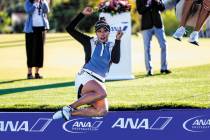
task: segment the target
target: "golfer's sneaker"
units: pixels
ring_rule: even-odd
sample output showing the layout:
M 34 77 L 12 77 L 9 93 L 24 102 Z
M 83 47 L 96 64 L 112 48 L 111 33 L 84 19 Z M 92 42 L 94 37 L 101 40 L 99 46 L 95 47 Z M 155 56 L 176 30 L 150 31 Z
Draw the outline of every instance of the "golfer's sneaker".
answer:
M 173 35 L 174 38 L 180 41 L 181 41 L 182 38 L 186 32 L 186 31 L 185 27 L 181 26 L 182 27 L 179 27 Z
M 69 106 L 64 106 L 63 108 L 55 113 L 54 112 L 53 119 L 59 119 L 64 118 L 65 120 L 69 120 L 71 116 L 71 113 L 74 109 Z
M 189 42 L 195 45 L 199 46 L 198 40 L 199 36 L 199 32 L 198 31 L 194 31 L 190 34 L 189 41 Z
M 59 119 L 63 118 L 62 110 L 61 110 L 57 111 L 57 112 L 53 114 L 53 119 L 56 120 L 54 119 Z
M 65 120 L 69 120 L 71 116 L 71 113 L 74 109 L 69 106 L 64 106 L 62 109 L 62 114 Z

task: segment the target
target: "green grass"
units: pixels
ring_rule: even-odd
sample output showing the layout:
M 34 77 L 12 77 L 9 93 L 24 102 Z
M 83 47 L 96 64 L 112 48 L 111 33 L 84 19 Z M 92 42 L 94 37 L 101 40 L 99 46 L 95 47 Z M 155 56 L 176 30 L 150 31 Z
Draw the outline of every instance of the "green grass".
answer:
M 121 81 L 112 81 L 106 83 L 108 94 L 109 105 L 111 110 L 120 110 L 124 109 L 129 110 L 148 109 L 169 108 L 210 108 L 210 65 L 201 66 L 185 68 L 173 69 L 173 73 L 169 75 L 157 75 L 150 77 L 145 77 L 143 73 L 138 73 L 135 80 Z M 0 84 L 1 87 L 0 92 L 0 108 L 8 110 L 8 109 L 37 110 L 53 110 L 70 103 L 76 99 L 76 95 L 74 89 L 74 83 L 73 78 L 59 77 L 61 78 L 48 78 L 40 80 L 30 80 L 30 81 L 22 79 L 16 81 L 10 80 L 9 81 L 3 80 Z
M 205 66 L 193 67 L 188 68 L 176 69 L 173 70 L 173 74 L 167 75 L 157 75 L 153 77 L 142 77 L 141 75 L 137 76 L 138 77 L 136 80 L 124 82 L 118 82 L 114 84 L 107 84 L 111 86 L 110 88 L 114 95 L 111 97 L 113 106 L 115 109 L 124 107 L 131 109 L 142 109 L 173 108 L 185 108 L 192 107 L 209 108 L 210 98 L 210 88 L 209 86 L 210 82 L 209 78 L 210 74 L 210 64 Z M 112 87 L 115 86 L 115 89 Z
M 169 37 L 167 38 L 169 46 L 169 60 L 173 74 L 167 75 L 159 75 L 159 69 L 155 66 L 159 64 L 158 60 L 155 65 L 154 63 L 156 75 L 151 77 L 145 77 L 143 58 L 138 56 L 143 56 L 143 46 L 138 42 L 142 42 L 142 39 L 137 37 L 132 37 L 133 60 L 135 80 L 119 81 L 110 81 L 106 83 L 108 94 L 108 99 L 110 107 L 110 110 L 131 110 L 148 109 L 171 108 L 210 108 L 210 77 L 209 50 L 209 39 L 201 39 L 201 47 L 196 47 L 192 46 L 184 39 L 183 43 L 180 43 Z M 41 71 L 45 78 L 41 80 L 28 80 L 24 79 L 27 70 L 25 64 L 24 34 L 17 34 L 15 35 L 0 35 L 0 56 L 2 57 L 0 61 L 0 110 L 25 110 L 29 111 L 34 110 L 55 110 L 74 101 L 77 98 L 74 87 L 74 76 L 75 74 L 83 64 L 84 58 L 82 51 L 82 47 L 78 47 L 79 43 L 75 42 L 68 34 L 48 34 L 45 51 L 45 56 L 46 56 L 44 69 Z M 155 54 L 153 58 L 155 60 L 159 59 L 159 52 L 158 47 L 153 49 Z M 153 45 L 156 46 L 157 42 L 153 40 Z

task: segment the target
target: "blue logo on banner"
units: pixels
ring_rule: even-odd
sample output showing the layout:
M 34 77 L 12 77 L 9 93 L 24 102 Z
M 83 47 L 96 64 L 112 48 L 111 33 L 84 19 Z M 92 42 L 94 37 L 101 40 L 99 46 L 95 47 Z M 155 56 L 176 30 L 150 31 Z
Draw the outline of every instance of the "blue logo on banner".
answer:
M 188 131 L 191 132 L 202 132 L 206 131 L 210 129 L 210 117 L 202 116 L 195 116 L 197 117 L 193 117 L 187 120 L 183 123 L 183 128 Z
M 148 118 L 138 119 L 140 118 L 133 119 L 135 118 L 119 118 L 112 126 L 112 128 L 120 128 L 127 129 L 125 128 L 132 129 L 140 129 L 140 128 L 144 129 L 148 130 L 146 129 L 157 130 L 164 130 L 164 129 L 169 123 L 172 119 L 172 117 L 158 117 L 155 121 L 150 127 L 149 124 L 149 120 Z
M 117 31 L 121 30 L 122 31 L 126 31 L 128 27 L 127 23 L 128 25 L 128 22 L 122 22 L 121 23 L 126 25 L 118 26 L 113 26 L 109 27 L 111 28 L 111 31 Z
M 150 128 L 150 129 L 155 130 L 164 130 L 167 125 L 169 124 L 173 117 L 159 117 L 152 125 Z
M 208 114 L 210 114 L 210 109 L 202 110 L 170 110 L 162 111 L 158 110 L 152 111 L 128 111 L 110 112 L 104 117 L 73 117 L 68 121 L 63 120 L 65 119 L 53 120 L 52 119 L 53 112 L 0 112 L 0 140 L 13 139 L 29 140 L 46 139 L 66 139 L 71 138 L 78 137 L 82 139 L 92 139 L 100 135 L 99 139 L 101 138 L 112 139 L 114 135 L 118 136 L 119 140 L 129 139 L 131 135 L 135 135 L 137 139 L 153 140 L 166 139 L 175 140 L 179 139 L 188 140 L 201 140 L 209 138 L 210 134 L 209 132 L 210 128 L 210 118 Z M 175 135 L 175 132 L 179 134 L 180 135 Z M 192 134 L 196 132 L 196 135 Z
M 45 130 L 52 120 L 52 119 L 43 118 L 39 118 L 36 122 L 30 129 L 29 126 L 29 121 L 4 121 L 0 121 L 0 132 L 17 132 L 21 131 L 28 132 L 43 132 Z
M 47 128 L 50 123 L 51 123 L 52 119 L 43 118 L 39 118 L 35 124 L 34 124 L 30 130 L 30 132 L 42 132 Z
M 64 123 L 63 125 L 63 129 L 67 132 L 74 133 L 85 133 L 89 131 L 98 131 L 99 129 L 99 128 L 103 122 L 101 119 L 103 118 L 101 117 L 99 118 L 91 118 L 93 119 L 87 118 L 81 118 L 73 119 Z

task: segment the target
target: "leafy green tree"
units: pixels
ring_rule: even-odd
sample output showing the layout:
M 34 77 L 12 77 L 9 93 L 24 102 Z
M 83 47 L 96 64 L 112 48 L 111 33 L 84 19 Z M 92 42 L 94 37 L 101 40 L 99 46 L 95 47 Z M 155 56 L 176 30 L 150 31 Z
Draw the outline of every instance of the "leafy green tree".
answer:
M 139 31 L 140 29 L 141 24 L 140 26 L 140 21 L 141 15 L 140 17 L 136 9 L 136 4 L 134 0 L 129 0 L 129 1 L 131 5 L 131 13 L 132 27 L 132 34 L 136 34 L 136 36 Z
M 9 25 L 11 24 L 11 20 L 7 13 L 3 12 L 0 12 L 0 33 L 5 33 L 10 32 Z
M 69 22 L 80 12 L 81 12 L 84 7 L 88 5 L 92 7 L 95 7 L 96 5 L 96 1 L 92 2 L 94 1 L 74 0 L 64 0 L 66 1 L 61 1 L 61 3 L 56 5 L 52 8 L 52 12 L 50 18 L 50 20 L 51 28 L 55 28 L 57 30 L 55 31 L 61 32 L 65 31 L 65 29 Z M 95 14 L 89 17 L 85 17 L 81 22 L 79 25 L 79 29 L 80 29 L 83 31 L 90 32 L 92 28 L 91 28 L 94 23 L 97 19 L 97 14 Z
M 48 17 L 50 21 L 50 25 L 51 29 L 57 32 L 65 32 L 65 28 L 74 17 L 87 5 L 93 7 L 95 10 L 99 4 L 101 0 L 50 0 L 50 5 L 51 11 Z M 14 12 L 24 12 L 24 4 L 25 0 L 0 0 L 0 12 L 1 10 L 0 21 L 1 25 L 0 26 L 0 32 L 4 32 L 7 31 L 8 33 L 8 26 L 11 26 L 11 13 Z M 171 35 L 176 29 L 178 27 L 179 21 L 178 22 L 175 16 L 174 11 L 175 10 L 170 10 L 163 13 L 163 16 L 166 33 L 167 35 Z M 136 7 L 135 0 L 129 0 L 131 7 L 132 30 L 132 34 L 137 34 L 139 31 L 141 26 L 140 23 L 140 19 L 141 17 L 136 10 Z M 95 22 L 98 18 L 98 14 L 97 10 L 92 16 L 88 17 L 86 17 L 82 20 L 78 26 L 80 30 L 87 32 L 92 32 L 93 30 L 93 26 Z M 17 26 L 19 27 L 14 29 L 18 29 L 18 32 L 22 32 L 23 25 L 19 25 Z
M 175 32 L 179 25 L 179 21 L 177 19 L 175 15 L 175 11 L 173 10 L 168 10 L 166 11 L 162 14 L 162 15 L 165 28 L 166 35 L 171 35 Z

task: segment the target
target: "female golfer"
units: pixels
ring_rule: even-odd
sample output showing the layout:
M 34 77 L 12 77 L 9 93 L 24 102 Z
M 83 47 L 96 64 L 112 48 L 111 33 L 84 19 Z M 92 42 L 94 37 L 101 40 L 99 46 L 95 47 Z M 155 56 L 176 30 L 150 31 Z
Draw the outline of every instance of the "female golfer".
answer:
M 199 3 L 200 1 L 202 5 L 196 24 L 196 25 L 193 32 L 190 35 L 189 42 L 191 43 L 199 46 L 198 40 L 199 36 L 199 32 L 207 18 L 209 17 L 210 13 L 210 0 L 185 0 L 184 5 L 180 26 L 173 35 L 174 38 L 180 41 L 181 41 L 181 39 L 185 33 L 186 31 L 185 26 L 187 22 L 188 17 L 192 6 L 195 1 Z
M 90 37 L 76 30 L 75 27 L 84 16 L 88 16 L 93 13 L 93 9 L 87 6 L 66 28 L 68 33 L 83 45 L 85 54 L 85 63 L 83 67 L 77 75 L 75 82 L 76 87 L 78 95 L 78 100 L 68 106 L 64 106 L 61 110 L 57 111 L 53 116 L 53 120 L 54 119 L 64 118 L 65 120 L 69 120 L 71 116 L 101 116 L 105 115 L 108 111 L 108 105 L 106 97 L 107 96 L 107 92 L 104 84 L 106 76 L 112 63 L 119 63 L 120 59 L 120 40 L 123 34 L 121 31 L 117 31 L 115 43 L 109 42 L 108 39 L 110 31 L 110 26 L 106 22 L 104 18 L 100 18 L 95 25 L 96 38 Z M 90 105 L 89 107 L 81 109 L 76 109 L 83 105 Z

